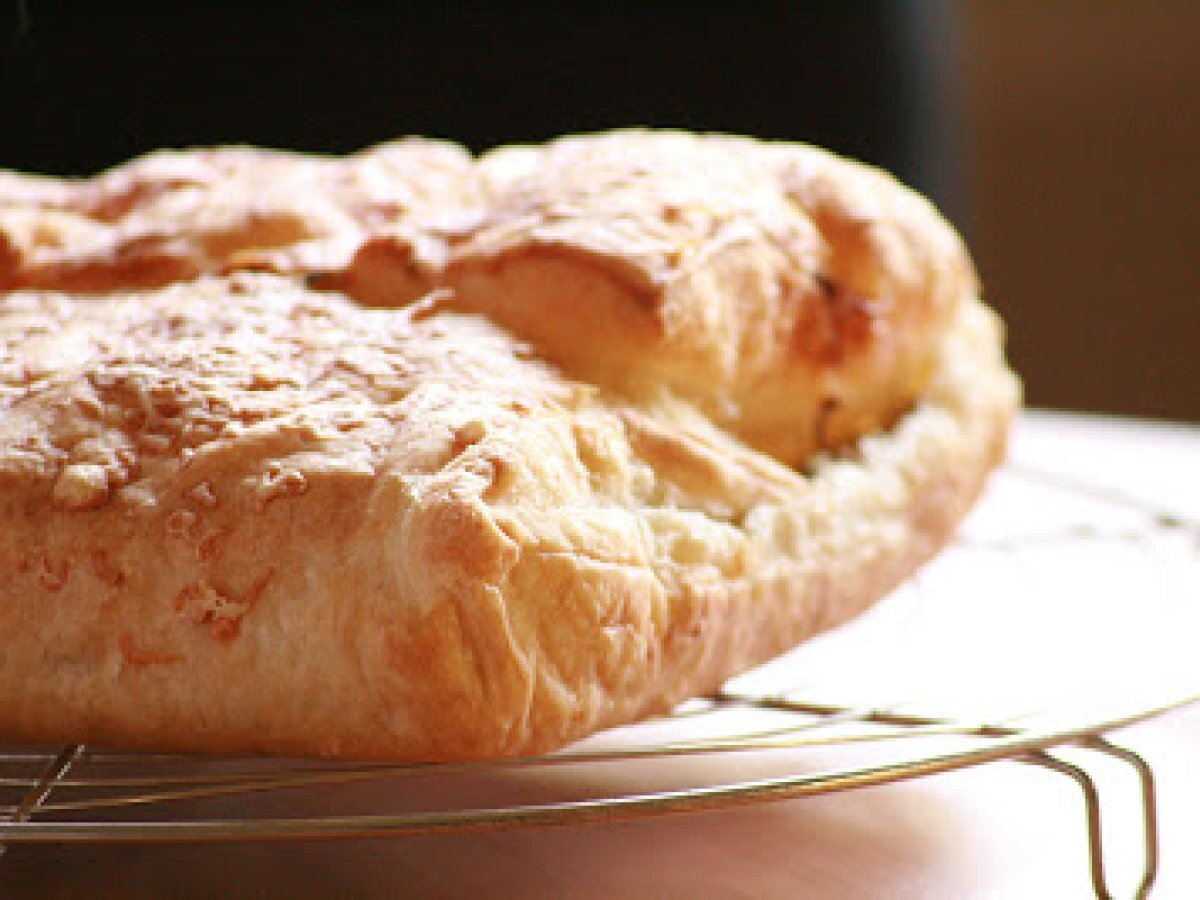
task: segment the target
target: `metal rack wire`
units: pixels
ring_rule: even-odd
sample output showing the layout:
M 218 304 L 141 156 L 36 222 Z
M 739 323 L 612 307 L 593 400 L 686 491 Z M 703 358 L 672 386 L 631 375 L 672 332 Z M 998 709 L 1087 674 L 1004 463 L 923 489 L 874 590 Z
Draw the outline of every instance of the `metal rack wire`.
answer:
M 1084 801 L 1092 885 L 1098 897 L 1108 897 L 1101 794 L 1086 767 L 1063 750 L 1099 755 L 1131 768 L 1140 784 L 1144 866 L 1136 896 L 1148 896 L 1158 868 L 1158 836 L 1153 773 L 1142 757 L 1108 738 L 1118 729 L 1200 700 L 1200 678 L 1153 677 L 1149 693 L 1098 704 L 1093 696 L 1046 697 L 1044 676 L 1034 672 L 1032 698 L 1001 684 L 1001 706 L 984 702 L 972 710 L 937 710 L 937 696 L 920 681 L 904 688 L 933 713 L 906 702 L 883 702 L 876 683 L 843 700 L 847 679 L 821 662 L 846 658 L 845 640 L 877 646 L 901 629 L 919 633 L 921 619 L 952 590 L 954 566 L 1020 568 L 1016 577 L 1037 582 L 1036 557 L 1057 568 L 1066 546 L 1103 552 L 1118 546 L 1158 569 L 1183 569 L 1189 579 L 1200 570 L 1200 523 L 1156 510 L 1102 487 L 1013 466 L 1005 475 L 1005 495 L 1026 491 L 1069 508 L 1059 516 L 1037 516 L 1037 530 L 1007 531 L 986 518 L 966 532 L 939 571 L 923 577 L 873 619 L 729 685 L 719 694 L 684 705 L 671 716 L 612 732 L 547 757 L 444 765 L 346 765 L 303 761 L 206 759 L 166 755 L 115 753 L 82 746 L 0 751 L 0 855 L 6 843 L 245 841 L 411 835 L 614 821 L 847 791 L 1007 760 L 1042 767 L 1074 780 Z M 413 808 L 375 808 L 354 785 L 460 785 L 424 807 L 414 791 Z M 1168 608 L 1195 612 L 1188 589 L 1159 591 Z M 634 760 L 645 769 L 647 784 L 635 784 L 611 774 Z M 485 778 L 500 801 L 477 803 L 471 786 Z M 1092 671 L 1077 680 L 1095 693 Z M 287 797 L 310 801 L 288 807 Z M 942 670 L 925 673 L 935 683 Z

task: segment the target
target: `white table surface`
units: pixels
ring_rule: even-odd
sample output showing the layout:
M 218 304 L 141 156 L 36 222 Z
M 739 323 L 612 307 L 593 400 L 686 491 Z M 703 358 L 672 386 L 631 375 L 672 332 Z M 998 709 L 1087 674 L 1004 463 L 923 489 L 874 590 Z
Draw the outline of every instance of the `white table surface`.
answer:
M 279 844 L 163 845 L 12 845 L 0 863 L 0 897 L 189 896 L 255 897 L 788 898 L 1090 898 L 1083 809 L 1077 786 L 1061 775 L 1017 763 L 1001 762 L 913 781 L 825 796 L 634 822 L 493 833 Z M 1182 531 L 1163 549 L 1124 535 L 1124 510 L 1110 523 L 1099 522 L 1097 540 L 1063 539 L 1058 507 L 1035 484 L 1042 474 L 1110 486 L 1176 515 L 1200 522 L 1200 428 L 1035 411 L 1021 421 L 1011 454 L 1015 475 L 998 480 L 965 531 L 976 550 L 932 567 L 905 596 L 890 598 L 849 633 L 821 640 L 780 664 L 823 673 L 858 701 L 882 689 L 919 691 L 936 682 L 938 703 L 990 711 L 995 703 L 1060 702 L 1059 694 L 1089 702 L 1200 689 L 1200 654 L 1190 652 L 1200 630 L 1200 531 Z M 1157 774 L 1162 853 L 1154 899 L 1200 897 L 1200 707 L 1191 707 L 1117 732 L 1112 738 L 1142 754 Z M 1103 793 L 1113 886 L 1119 896 L 1130 896 L 1141 864 L 1135 783 L 1126 771 L 1102 760 L 1088 763 Z M 987 544 L 1009 528 L 1024 536 L 1021 552 Z M 846 662 L 846 641 L 870 648 L 871 665 Z M 390 788 L 371 787 L 379 807 L 386 808 Z M 301 806 L 320 805 L 320 795 L 308 795 Z M 480 783 L 480 803 L 496 786 Z

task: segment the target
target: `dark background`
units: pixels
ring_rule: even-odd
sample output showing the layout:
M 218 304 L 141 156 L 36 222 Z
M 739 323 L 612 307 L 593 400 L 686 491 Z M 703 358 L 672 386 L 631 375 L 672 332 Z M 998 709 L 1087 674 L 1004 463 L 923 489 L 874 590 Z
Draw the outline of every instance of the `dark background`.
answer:
M 1200 328 L 1196 299 L 1200 139 L 1193 118 L 1200 105 L 1199 3 L 1062 0 L 1045 4 L 939 0 L 806 3 L 468 4 L 232 3 L 0 1 L 0 167 L 69 175 L 88 174 L 155 147 L 236 142 L 340 153 L 407 133 L 447 137 L 476 148 L 621 125 L 661 125 L 809 141 L 882 166 L 932 197 L 972 243 L 990 298 L 1010 323 L 1012 353 L 1033 404 L 1200 419 L 1194 347 Z
M 942 32 L 953 25 L 938 4 L 919 6 L 897 2 L 699 4 L 673 2 L 581 8 L 568 3 L 363 5 L 268 2 L 177 4 L 147 2 L 78 4 L 4 0 L 10 7 L 4 72 L 5 121 L 25 125 L 5 130 L 3 160 L 6 166 L 65 174 L 86 174 L 154 147 L 236 142 L 341 152 L 406 133 L 453 138 L 478 149 L 505 142 L 538 140 L 567 132 L 635 124 L 673 126 L 814 141 L 925 180 L 926 189 L 952 179 L 929 135 L 951 133 L 941 122 L 956 107 L 938 102 L 940 49 L 954 44 Z

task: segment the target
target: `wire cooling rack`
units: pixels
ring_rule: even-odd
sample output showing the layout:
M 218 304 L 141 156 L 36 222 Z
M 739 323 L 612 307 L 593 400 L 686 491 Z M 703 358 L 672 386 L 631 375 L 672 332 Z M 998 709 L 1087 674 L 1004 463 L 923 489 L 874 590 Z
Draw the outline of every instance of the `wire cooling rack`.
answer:
M 415 835 L 613 821 L 817 795 L 918 778 L 987 763 L 1014 761 L 1054 770 L 1078 784 L 1084 802 L 1092 884 L 1098 897 L 1108 897 L 1100 792 L 1081 757 L 1103 756 L 1133 769 L 1140 785 L 1144 867 L 1136 896 L 1147 897 L 1158 867 L 1158 840 L 1153 773 L 1143 758 L 1109 739 L 1119 728 L 1200 701 L 1200 675 L 1195 675 L 1186 638 L 1200 623 L 1200 523 L 1155 509 L 1100 485 L 1017 465 L 1008 468 L 954 546 L 912 583 L 859 621 L 727 685 L 718 695 L 689 702 L 667 717 L 609 732 L 547 757 L 446 765 L 352 765 L 297 761 L 118 753 L 82 746 L 0 750 L 0 846 L 21 842 L 213 842 Z M 1134 680 L 1108 663 L 1131 641 L 1151 641 L 1154 664 Z M 1054 603 L 1064 590 L 1092 592 L 1084 619 L 1077 604 Z M 1145 610 L 1131 624 L 1125 599 L 1135 586 Z M 1108 616 L 1119 628 L 1095 628 Z

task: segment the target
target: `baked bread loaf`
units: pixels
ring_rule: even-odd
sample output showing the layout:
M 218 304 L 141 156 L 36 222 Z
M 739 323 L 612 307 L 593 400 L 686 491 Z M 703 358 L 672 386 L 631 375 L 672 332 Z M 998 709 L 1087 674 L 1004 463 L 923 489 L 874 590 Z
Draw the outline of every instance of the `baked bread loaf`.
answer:
M 165 288 L 119 289 L 117 237 L 104 253 L 62 231 L 52 258 L 37 239 L 7 237 L 9 285 L 58 287 L 0 295 L 0 735 L 33 740 L 85 741 L 130 747 L 395 759 L 460 759 L 547 751 L 600 729 L 663 711 L 859 612 L 889 591 L 944 544 L 1001 457 L 1019 390 L 1002 357 L 999 321 L 982 304 L 963 246 L 929 206 L 882 175 L 815 150 L 732 139 L 635 132 L 496 151 L 439 185 L 387 221 L 364 216 L 332 267 L 286 245 L 274 261 L 187 249 L 203 243 L 183 218 L 174 224 L 179 259 L 202 260 Z M 56 221 L 96 185 L 11 176 L 0 187 L 9 219 Z M 398 226 L 435 237 L 420 269 L 421 286 L 437 289 L 415 303 L 387 265 L 363 275 L 362 258 L 395 244 Z M 81 286 L 79 259 L 108 274 Z

